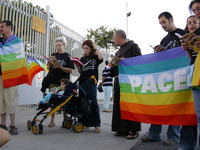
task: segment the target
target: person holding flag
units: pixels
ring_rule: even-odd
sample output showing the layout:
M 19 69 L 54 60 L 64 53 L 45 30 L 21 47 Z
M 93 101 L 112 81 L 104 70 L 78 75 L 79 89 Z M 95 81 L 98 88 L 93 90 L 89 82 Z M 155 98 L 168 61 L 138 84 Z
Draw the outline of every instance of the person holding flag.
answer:
M 16 135 L 18 134 L 18 130 L 15 126 L 15 115 L 18 102 L 19 94 L 17 85 L 23 84 L 28 82 L 28 73 L 24 50 L 21 39 L 18 37 L 12 34 L 12 31 L 13 25 L 11 21 L 1 21 L 0 24 L 0 35 L 2 35 L 2 37 L 0 37 L 0 105 L 1 123 L 0 127 L 7 130 L 6 123 L 6 113 L 10 114 L 10 134 L 12 135 Z

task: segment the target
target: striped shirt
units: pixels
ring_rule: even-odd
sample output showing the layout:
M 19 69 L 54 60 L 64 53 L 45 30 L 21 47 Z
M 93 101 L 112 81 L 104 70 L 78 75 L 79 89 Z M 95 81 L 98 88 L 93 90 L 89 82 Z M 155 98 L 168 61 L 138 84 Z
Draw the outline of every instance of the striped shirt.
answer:
M 108 66 L 106 66 L 102 73 L 102 76 L 106 78 L 105 79 L 103 83 L 103 86 L 113 86 L 113 80 L 111 76 L 110 75 L 110 67 Z

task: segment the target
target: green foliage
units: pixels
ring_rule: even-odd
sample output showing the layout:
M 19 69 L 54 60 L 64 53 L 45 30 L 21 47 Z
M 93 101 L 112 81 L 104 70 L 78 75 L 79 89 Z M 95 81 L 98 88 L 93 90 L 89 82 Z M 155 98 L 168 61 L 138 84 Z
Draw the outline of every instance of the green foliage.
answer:
M 105 25 L 104 27 L 103 25 L 98 28 L 94 30 L 93 29 L 89 29 L 87 30 L 88 34 L 85 36 L 89 39 L 93 39 L 91 38 L 94 37 L 95 43 L 101 47 L 106 49 L 106 51 L 109 51 L 117 48 L 115 47 L 112 39 L 115 31 L 116 31 L 116 28 L 112 29 Z

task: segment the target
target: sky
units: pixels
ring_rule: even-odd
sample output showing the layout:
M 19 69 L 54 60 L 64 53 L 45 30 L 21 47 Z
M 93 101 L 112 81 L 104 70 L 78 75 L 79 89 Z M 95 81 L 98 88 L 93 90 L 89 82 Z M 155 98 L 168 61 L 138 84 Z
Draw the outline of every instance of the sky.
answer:
M 167 34 L 161 27 L 158 21 L 158 15 L 163 12 L 166 11 L 170 12 L 173 15 L 174 19 L 175 26 L 179 28 L 184 29 L 186 24 L 187 17 L 191 15 L 188 9 L 188 6 L 191 0 L 149 0 L 151 1 L 145 0 L 27 0 L 25 1 L 30 2 L 34 5 L 38 5 L 45 9 L 48 4 L 50 7 L 50 11 L 54 16 L 54 18 L 65 25 L 85 37 L 87 33 L 87 29 L 95 29 L 103 25 L 108 26 L 113 29 L 114 28 L 121 29 L 127 32 L 127 23 L 128 25 L 128 38 L 134 41 L 140 47 L 143 54 L 153 53 L 153 49 L 149 45 L 153 46 L 158 45 L 163 37 Z M 131 12 L 131 16 L 128 17 L 128 24 L 126 21 L 126 11 Z

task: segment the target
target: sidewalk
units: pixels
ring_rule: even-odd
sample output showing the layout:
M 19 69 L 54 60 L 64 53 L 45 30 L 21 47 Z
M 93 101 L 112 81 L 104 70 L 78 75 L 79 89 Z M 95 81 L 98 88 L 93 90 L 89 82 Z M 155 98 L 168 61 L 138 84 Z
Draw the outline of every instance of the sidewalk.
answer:
M 81 133 L 74 133 L 72 129 L 67 129 L 61 128 L 62 119 L 63 119 L 61 114 L 56 114 L 55 120 L 56 126 L 50 128 L 46 126 L 50 122 L 50 117 L 46 119 L 43 123 L 44 127 L 43 134 L 35 135 L 31 131 L 27 130 L 27 126 L 26 124 L 28 120 L 32 120 L 36 113 L 36 110 L 33 108 L 21 108 L 17 111 L 16 118 L 16 126 L 19 131 L 19 135 L 11 136 L 11 140 L 7 144 L 0 149 L 3 150 L 129 150 L 138 140 L 128 140 L 124 137 L 115 137 L 113 132 L 111 132 L 111 127 L 112 113 L 102 113 L 102 104 L 100 104 L 101 114 L 101 133 L 94 133 L 94 128 L 86 129 Z
M 32 120 L 36 113 L 36 110 L 33 108 L 25 108 L 21 107 L 17 112 L 16 117 L 16 125 L 19 131 L 19 135 L 12 136 L 10 141 L 6 145 L 1 148 L 1 150 L 177 150 L 173 147 L 167 147 L 158 142 L 152 143 L 142 143 L 140 139 L 142 135 L 143 135 L 148 131 L 149 125 L 147 124 L 142 124 L 142 130 L 138 139 L 132 140 L 128 140 L 124 137 L 115 137 L 113 132 L 111 132 L 111 127 L 112 113 L 108 113 L 102 112 L 102 105 L 100 101 L 101 119 L 102 123 L 101 124 L 101 133 L 94 133 L 94 128 L 86 129 L 81 133 L 74 133 L 72 129 L 67 129 L 61 128 L 62 120 L 63 119 L 61 114 L 56 114 L 55 120 L 56 126 L 49 128 L 47 126 L 51 118 L 47 118 L 43 123 L 44 127 L 43 134 L 35 135 L 27 129 L 27 125 L 26 124 L 28 120 Z M 164 125 L 163 130 L 166 130 L 166 127 Z
M 158 142 L 153 142 L 145 143 L 141 141 L 141 137 L 138 141 L 130 150 L 176 150 L 178 149 L 178 145 L 172 146 L 164 146 L 162 143 L 162 141 Z M 163 126 L 165 131 L 163 132 L 162 133 L 162 139 L 166 140 L 165 139 L 167 138 L 165 134 L 166 132 L 167 126 Z M 145 136 L 148 134 L 146 133 L 144 136 Z

